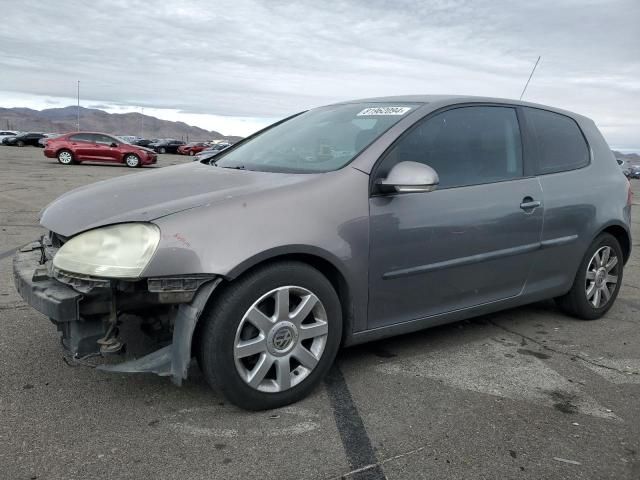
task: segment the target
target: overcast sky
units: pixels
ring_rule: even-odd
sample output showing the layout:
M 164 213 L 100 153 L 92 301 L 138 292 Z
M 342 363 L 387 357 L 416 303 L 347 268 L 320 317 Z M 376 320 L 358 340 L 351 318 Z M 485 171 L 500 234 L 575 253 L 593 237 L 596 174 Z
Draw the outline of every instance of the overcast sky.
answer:
M 230 1 L 22 1 L 2 10 L 0 25 L 0 106 L 28 106 L 37 109 L 75 104 L 76 79 L 81 81 L 81 104 L 116 111 L 140 111 L 168 119 L 179 119 L 227 134 L 244 135 L 274 120 L 303 109 L 345 99 L 413 93 L 451 93 L 518 98 L 538 54 L 543 57 L 524 99 L 569 109 L 593 117 L 613 147 L 640 150 L 640 0 L 449 0 L 273 1 L 234 0 Z

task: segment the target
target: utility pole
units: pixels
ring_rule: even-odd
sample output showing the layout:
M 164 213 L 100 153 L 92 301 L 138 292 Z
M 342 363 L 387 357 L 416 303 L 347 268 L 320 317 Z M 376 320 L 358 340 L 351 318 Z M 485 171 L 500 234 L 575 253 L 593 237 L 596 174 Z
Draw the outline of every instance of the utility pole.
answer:
M 80 82 L 78 79 L 77 84 L 77 131 L 80 131 Z
M 534 66 L 528 79 L 522 92 L 520 96 L 520 100 L 522 100 L 530 81 L 532 77 L 541 58 L 540 56 L 539 56 Z
M 142 110 L 141 115 L 141 135 L 140 133 L 141 138 L 144 138 L 144 107 L 142 107 L 141 110 Z

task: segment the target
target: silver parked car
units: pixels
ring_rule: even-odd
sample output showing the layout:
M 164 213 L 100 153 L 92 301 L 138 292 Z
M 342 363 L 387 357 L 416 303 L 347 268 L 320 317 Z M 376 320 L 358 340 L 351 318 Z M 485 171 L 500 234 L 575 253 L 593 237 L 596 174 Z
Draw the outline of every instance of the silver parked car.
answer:
M 124 347 L 123 323 L 139 319 L 145 332 L 160 332 L 158 349 L 136 359 L 102 365 L 104 371 L 149 372 L 169 376 L 180 385 L 194 356 L 208 382 L 220 389 L 230 401 L 249 410 L 278 407 L 304 398 L 327 373 L 340 346 L 360 343 L 551 298 L 570 315 L 587 320 L 599 318 L 612 306 L 621 285 L 624 265 L 630 255 L 630 187 L 594 122 L 574 113 L 524 102 L 479 97 L 411 96 L 360 100 L 321 107 L 287 118 L 227 149 L 207 162 L 196 162 L 106 181 L 66 193 L 43 210 L 40 221 L 50 234 L 19 251 L 14 260 L 15 284 L 25 300 L 56 323 L 66 349 L 76 358 L 117 353 Z

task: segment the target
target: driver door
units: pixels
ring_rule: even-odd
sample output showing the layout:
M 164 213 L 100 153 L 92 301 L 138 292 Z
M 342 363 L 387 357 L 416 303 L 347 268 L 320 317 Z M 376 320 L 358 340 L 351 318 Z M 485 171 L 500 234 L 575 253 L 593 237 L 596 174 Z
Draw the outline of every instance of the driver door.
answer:
M 397 141 L 374 174 L 376 178 L 384 178 L 395 164 L 407 160 L 425 163 L 439 173 L 440 183 L 436 191 L 424 193 L 373 194 L 370 200 L 370 285 L 368 327 L 374 328 L 430 317 L 436 322 L 439 315 L 516 296 L 521 293 L 533 262 L 533 253 L 539 246 L 543 213 L 542 205 L 531 208 L 523 208 L 542 200 L 542 190 L 536 177 L 525 177 L 519 127 L 515 108 L 500 106 L 474 106 L 450 109 L 422 120 Z
M 113 144 L 119 145 L 120 142 L 114 138 L 107 135 L 97 134 L 95 136 L 96 154 L 97 160 L 108 162 L 121 162 L 120 153 L 118 147 L 112 147 Z

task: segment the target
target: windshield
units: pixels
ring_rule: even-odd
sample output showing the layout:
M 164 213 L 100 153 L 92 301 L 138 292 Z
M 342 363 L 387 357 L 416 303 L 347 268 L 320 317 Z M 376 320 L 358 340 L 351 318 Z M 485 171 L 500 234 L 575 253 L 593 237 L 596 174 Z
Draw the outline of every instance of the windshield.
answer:
M 310 110 L 268 130 L 251 140 L 227 152 L 221 151 L 213 165 L 228 168 L 234 168 L 270 172 L 301 173 L 320 173 L 339 169 L 346 165 L 369 144 L 410 112 L 414 110 L 418 104 L 397 103 L 361 103 L 336 105 Z

